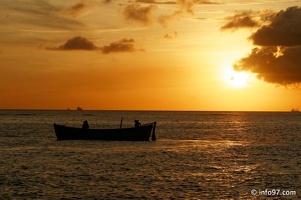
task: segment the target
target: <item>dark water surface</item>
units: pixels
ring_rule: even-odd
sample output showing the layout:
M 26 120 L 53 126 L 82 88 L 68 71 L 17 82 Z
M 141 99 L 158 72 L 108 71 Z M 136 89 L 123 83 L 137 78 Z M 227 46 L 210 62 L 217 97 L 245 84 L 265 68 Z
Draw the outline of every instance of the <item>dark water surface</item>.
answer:
M 265 112 L 172 112 L 120 111 L 0 111 L 0 199 L 125 199 L 129 198 L 142 199 L 265 199 L 269 193 L 272 199 L 301 199 L 301 114 L 297 113 Z M 81 127 L 82 121 L 88 120 L 91 128 L 119 128 L 120 117 L 124 117 L 123 126 L 133 126 L 134 119 L 138 119 L 143 123 L 158 121 L 156 133 L 157 137 L 157 142 L 79 141 L 56 141 L 52 123 L 57 123 L 72 126 Z

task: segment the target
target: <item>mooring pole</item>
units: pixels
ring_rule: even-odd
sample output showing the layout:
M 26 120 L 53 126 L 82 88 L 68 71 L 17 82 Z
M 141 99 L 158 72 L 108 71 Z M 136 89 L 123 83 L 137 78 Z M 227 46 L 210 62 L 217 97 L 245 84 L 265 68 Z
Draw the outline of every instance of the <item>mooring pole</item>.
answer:
M 156 120 L 153 124 L 152 138 L 152 141 L 155 141 L 156 139 L 155 131 L 156 127 L 156 122 L 157 124 Z
M 120 130 L 122 128 L 123 116 L 121 119 L 120 126 Z

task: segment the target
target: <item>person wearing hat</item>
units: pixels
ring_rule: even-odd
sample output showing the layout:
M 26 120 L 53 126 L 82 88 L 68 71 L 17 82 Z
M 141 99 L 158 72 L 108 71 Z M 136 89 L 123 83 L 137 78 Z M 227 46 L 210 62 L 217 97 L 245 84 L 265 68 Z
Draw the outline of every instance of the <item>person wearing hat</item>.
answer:
M 134 120 L 135 124 L 136 129 L 137 128 L 141 126 L 141 122 L 140 124 L 139 120 Z
M 82 128 L 85 129 L 89 129 L 89 125 L 87 120 L 86 119 L 83 123 Z

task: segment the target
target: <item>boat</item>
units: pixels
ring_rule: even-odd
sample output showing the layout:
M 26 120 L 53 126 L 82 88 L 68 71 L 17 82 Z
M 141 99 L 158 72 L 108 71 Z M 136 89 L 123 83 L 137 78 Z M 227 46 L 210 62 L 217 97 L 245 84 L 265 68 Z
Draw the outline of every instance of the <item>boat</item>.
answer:
M 71 127 L 68 127 L 64 125 L 53 124 L 57 140 L 98 140 L 121 141 L 149 141 L 151 137 L 154 142 L 156 139 L 155 131 L 157 122 L 153 122 L 151 123 L 142 125 L 138 127 L 127 128 L 105 129 L 87 129 Z
M 298 112 L 300 111 L 297 109 L 292 109 L 291 112 L 299 113 Z

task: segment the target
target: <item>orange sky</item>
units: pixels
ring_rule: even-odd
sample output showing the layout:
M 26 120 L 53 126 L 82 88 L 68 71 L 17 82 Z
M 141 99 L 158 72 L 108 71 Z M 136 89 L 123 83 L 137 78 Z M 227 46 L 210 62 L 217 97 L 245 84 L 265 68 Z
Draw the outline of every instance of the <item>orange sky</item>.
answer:
M 301 81 L 301 15 L 300 0 L 290 1 L 281 0 L 264 2 L 255 0 L 250 3 L 240 0 L 174 0 L 170 1 L 160 0 L 136 0 L 131 1 L 111 0 L 71 0 L 67 2 L 55 0 L 1 0 L 0 5 L 0 109 L 75 109 L 79 106 L 85 109 L 110 110 L 208 110 L 286 111 L 295 108 L 301 108 L 301 92 L 299 85 Z

